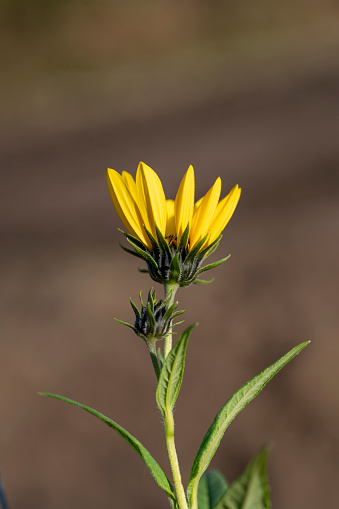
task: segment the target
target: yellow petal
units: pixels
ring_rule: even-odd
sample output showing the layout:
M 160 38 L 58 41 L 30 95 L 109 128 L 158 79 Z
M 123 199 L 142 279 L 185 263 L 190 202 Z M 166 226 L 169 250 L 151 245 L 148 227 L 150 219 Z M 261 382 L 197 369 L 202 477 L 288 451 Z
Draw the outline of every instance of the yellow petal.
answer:
M 125 171 L 122 172 L 122 177 L 132 196 L 137 203 L 137 195 L 136 184 L 131 174 Z
M 190 231 L 190 248 L 191 248 L 208 233 L 210 226 L 214 216 L 219 199 L 221 190 L 221 180 L 219 176 L 215 183 L 203 198 L 200 205 L 195 212 L 193 217 L 192 224 Z
M 203 197 L 199 199 L 195 204 L 194 209 L 194 214 L 200 206 L 203 199 Z
M 208 240 L 208 244 L 212 243 L 222 232 L 231 218 L 234 212 L 240 198 L 241 193 L 241 189 L 236 185 L 224 199 L 219 202 L 218 206 L 212 221 L 210 228 L 210 234 Z
M 175 221 L 177 237 L 177 241 L 179 242 L 181 237 L 187 226 L 192 220 L 194 209 L 195 183 L 194 172 L 193 167 L 191 164 L 183 178 L 180 185 L 176 196 L 175 203 Z
M 176 232 L 175 223 L 175 204 L 174 200 L 172 200 L 168 199 L 167 201 L 166 199 L 167 211 L 167 216 L 166 233 L 165 237 L 174 236 L 175 236 Z
M 136 203 L 124 181 L 120 174 L 114 170 L 109 168 L 107 171 L 107 182 L 110 195 L 116 210 L 121 220 L 128 231 L 131 234 L 142 241 L 146 246 L 152 247 L 142 225 L 142 219 Z
M 167 211 L 166 200 L 162 185 L 160 180 L 156 173 L 149 167 L 145 164 L 141 162 L 138 167 L 137 171 L 136 180 L 137 194 L 138 200 L 137 202 L 146 227 L 150 230 L 156 239 L 155 223 L 163 235 L 165 235 L 167 218 Z
M 137 170 L 136 177 L 136 184 L 137 200 L 136 200 L 140 213 L 142 217 L 143 224 L 144 224 L 148 231 L 152 231 L 148 217 L 147 208 L 146 208 L 144 188 L 142 176 L 141 171 L 139 171 L 140 165 L 142 163 L 140 163 Z

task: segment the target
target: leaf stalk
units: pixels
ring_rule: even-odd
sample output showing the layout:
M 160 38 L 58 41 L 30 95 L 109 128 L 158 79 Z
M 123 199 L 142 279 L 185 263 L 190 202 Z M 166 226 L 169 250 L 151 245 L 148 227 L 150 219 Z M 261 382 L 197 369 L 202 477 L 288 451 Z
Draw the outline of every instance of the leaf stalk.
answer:
M 158 381 L 160 374 L 160 370 L 158 358 L 156 348 L 156 340 L 157 339 L 153 338 L 147 341 L 147 344 L 154 370 Z

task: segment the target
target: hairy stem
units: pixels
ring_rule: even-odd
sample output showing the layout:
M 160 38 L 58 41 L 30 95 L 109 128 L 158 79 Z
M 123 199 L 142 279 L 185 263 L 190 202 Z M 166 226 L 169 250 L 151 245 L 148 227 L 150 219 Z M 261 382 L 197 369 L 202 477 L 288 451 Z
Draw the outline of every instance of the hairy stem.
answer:
M 177 291 L 180 285 L 176 282 L 170 281 L 165 283 L 164 287 L 165 293 L 165 300 L 169 308 L 174 302 L 175 296 Z M 164 345 L 164 360 L 166 360 L 166 358 L 170 352 L 172 348 L 172 324 L 165 338 Z
M 175 446 L 174 435 L 174 422 L 173 415 L 172 411 L 168 409 L 164 416 L 164 424 L 166 444 L 170 463 L 173 477 L 174 485 L 176 492 L 179 509 L 188 509 L 188 507 L 184 488 L 183 487 L 179 465 L 178 459 Z

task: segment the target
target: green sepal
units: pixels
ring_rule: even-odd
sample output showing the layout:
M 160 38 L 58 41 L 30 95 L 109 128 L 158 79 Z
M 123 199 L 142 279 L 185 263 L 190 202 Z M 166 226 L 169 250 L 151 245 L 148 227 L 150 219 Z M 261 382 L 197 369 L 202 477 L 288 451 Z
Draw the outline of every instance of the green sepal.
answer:
M 134 326 L 126 322 L 120 320 L 116 318 L 114 318 L 114 320 L 121 324 L 130 328 L 134 330 L 135 333 L 136 331 L 136 330 Z
M 195 324 L 184 331 L 180 336 L 177 342 L 168 355 L 162 367 L 156 392 L 156 403 L 164 416 L 167 410 L 173 410 L 177 398 L 179 393 L 183 377 L 184 371 L 186 351 L 188 342 L 191 332 L 195 326 Z
M 220 234 L 214 241 L 205 248 L 199 252 L 199 255 L 205 258 L 209 257 L 218 247 L 219 246 L 222 235 Z
M 151 288 L 148 293 L 148 297 L 147 300 L 150 305 L 150 307 L 153 315 L 154 311 L 154 301 L 156 297 L 155 292 L 153 288 Z
M 138 271 L 141 273 L 149 273 L 148 269 L 144 269 L 138 268 Z M 134 254 L 136 254 L 135 252 Z
M 159 251 L 159 245 L 157 241 L 149 230 L 144 226 L 145 231 L 152 245 L 152 249 L 154 250 L 158 249 Z
M 267 474 L 267 463 L 269 455 L 269 448 L 263 448 L 251 461 L 243 473 L 229 488 L 222 500 L 222 509 L 243 509 L 245 506 L 252 509 L 271 509 L 270 490 Z
M 216 279 L 212 278 L 211 280 L 206 280 L 196 279 L 194 282 L 194 284 L 211 284 Z
M 122 427 L 107 417 L 93 409 L 70 399 L 59 395 L 48 393 L 39 393 L 39 394 L 60 400 L 78 407 L 95 416 L 118 433 L 137 453 L 142 459 L 149 469 L 153 477 L 157 483 L 166 493 L 169 498 L 173 500 L 174 504 L 177 504 L 177 500 L 173 487 L 158 463 L 151 455 L 145 447 L 133 436 Z
M 126 252 L 136 257 L 143 259 L 143 257 L 139 254 L 136 252 L 132 250 L 127 248 L 120 243 L 119 242 L 120 247 Z M 147 270 L 146 272 L 148 272 Z
M 222 509 L 220 502 L 226 494 L 228 488 L 228 484 L 225 478 L 219 471 L 215 470 L 211 470 L 205 472 L 201 478 L 198 489 L 198 509 Z
M 184 320 L 177 322 L 172 325 L 172 327 L 178 326 L 179 325 L 185 322 L 185 320 Z M 176 334 L 174 331 L 173 334 Z
M 179 311 L 175 311 L 173 314 L 172 320 L 173 319 L 181 315 L 187 311 L 185 310 L 177 310 Z
M 207 265 L 199 269 L 196 273 L 197 277 L 198 276 L 202 273 L 212 269 L 220 265 L 229 259 L 231 255 L 228 255 L 228 256 L 220 260 Z
M 207 238 L 209 233 L 207 233 L 189 252 L 185 260 L 185 262 L 189 262 L 193 260 L 196 256 L 201 248 L 204 244 Z
M 170 260 L 172 256 L 171 251 L 168 244 L 166 240 L 159 229 L 155 223 L 155 227 L 158 240 L 160 247 L 166 254 L 169 258 Z
M 136 316 L 136 318 L 140 318 L 141 317 L 140 312 L 136 305 L 134 303 L 130 297 L 130 303 L 134 312 Z
M 178 252 L 172 259 L 171 261 L 169 273 L 169 280 L 175 281 L 179 281 L 181 273 L 181 269 L 179 259 Z
M 178 249 L 177 249 L 179 252 L 184 250 L 186 247 L 188 242 L 189 232 L 189 224 L 188 224 L 185 229 L 181 237 L 178 245 Z
M 120 229 L 118 229 L 126 238 L 135 244 L 141 249 L 146 252 L 148 249 L 140 240 L 129 233 L 124 231 Z
M 127 239 L 127 240 L 130 244 L 140 256 L 142 258 L 153 267 L 153 271 L 154 270 L 159 274 L 159 278 L 161 275 L 157 264 L 150 254 L 137 246 L 137 245 L 128 238 Z
M 150 302 L 148 302 L 146 307 L 146 311 L 147 317 L 149 321 L 150 326 L 154 328 L 156 323 L 155 320 L 151 307 Z
M 309 343 L 309 340 L 295 347 L 273 364 L 264 370 L 241 387 L 226 403 L 218 413 L 203 439 L 192 466 L 190 480 L 188 486 L 188 498 L 191 506 L 195 507 L 194 502 L 197 496 L 197 490 L 199 481 L 202 475 L 208 467 L 216 451 L 227 428 L 236 416 L 250 401 L 254 399 L 271 379 Z
M 172 316 L 172 320 L 174 318 L 173 314 L 178 305 L 178 302 L 175 302 L 167 309 L 164 315 L 163 319 L 166 321 L 170 319 Z

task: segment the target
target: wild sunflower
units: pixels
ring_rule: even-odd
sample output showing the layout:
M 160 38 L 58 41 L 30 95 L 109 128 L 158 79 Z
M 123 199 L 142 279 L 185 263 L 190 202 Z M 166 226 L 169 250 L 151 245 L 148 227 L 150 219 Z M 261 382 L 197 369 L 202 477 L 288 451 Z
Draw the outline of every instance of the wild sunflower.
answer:
M 182 286 L 196 282 L 199 274 L 213 266 L 200 268 L 202 262 L 217 246 L 221 237 L 221 233 L 231 218 L 239 200 L 241 191 L 237 184 L 224 199 L 219 201 L 221 190 L 221 181 L 220 176 L 203 198 L 195 202 L 195 180 L 193 166 L 189 167 L 181 182 L 175 200 L 166 200 L 162 184 L 156 173 L 142 161 L 138 167 L 135 181 L 132 175 L 124 171 L 120 174 L 112 169 L 107 169 L 107 182 L 111 198 L 121 220 L 129 233 L 124 233 L 135 251 L 128 251 L 144 259 L 148 265 L 148 271 L 153 279 L 159 282 L 174 280 Z M 214 266 L 220 262 L 215 262 Z

